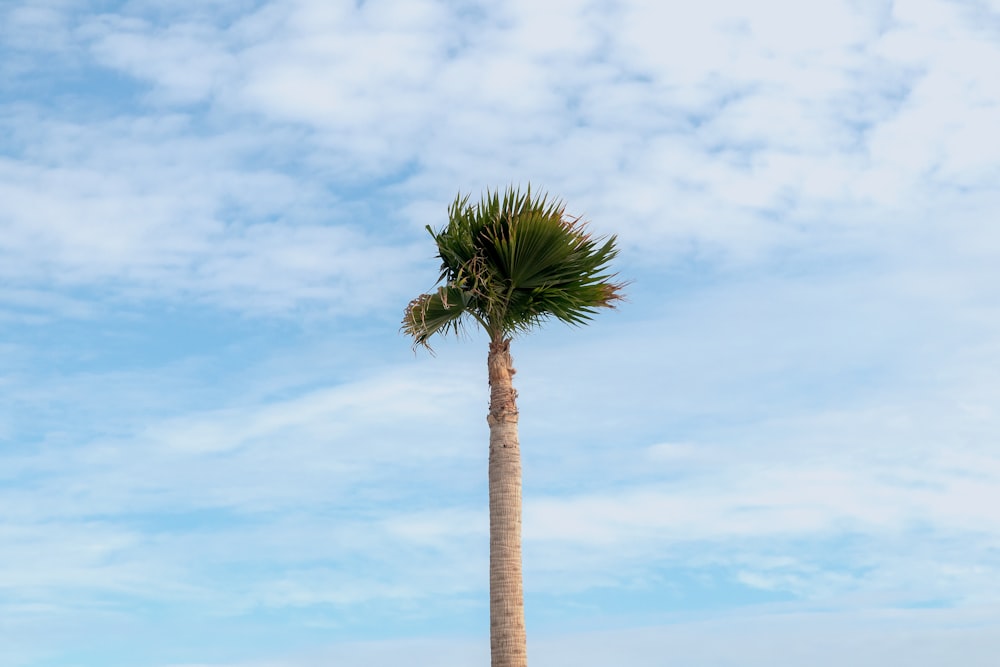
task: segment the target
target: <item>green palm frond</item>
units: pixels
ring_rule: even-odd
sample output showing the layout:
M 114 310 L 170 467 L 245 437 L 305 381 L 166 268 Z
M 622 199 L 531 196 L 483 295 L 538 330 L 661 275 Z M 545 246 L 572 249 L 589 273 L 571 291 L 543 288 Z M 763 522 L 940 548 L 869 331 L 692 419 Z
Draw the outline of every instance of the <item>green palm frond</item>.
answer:
M 402 327 L 403 332 L 412 337 L 416 344 L 427 346 L 427 340 L 436 333 L 460 333 L 463 325 L 463 316 L 468 314 L 468 296 L 456 288 L 444 286 L 430 294 L 423 294 L 412 300 L 406 309 Z
M 402 329 L 423 346 L 434 333 L 460 332 L 464 316 L 469 315 L 484 327 L 494 341 L 530 330 L 552 316 L 571 325 L 583 325 L 601 308 L 613 308 L 622 297 L 623 282 L 614 282 L 608 267 L 617 254 L 616 238 L 596 239 L 586 232 L 585 223 L 578 218 L 567 218 L 562 202 L 549 200 L 547 196 L 533 197 L 530 186 L 524 194 L 512 187 L 503 194 L 488 191 L 476 206 L 469 205 L 469 197 L 459 195 L 448 209 L 449 223 L 440 232 L 427 227 L 437 245 L 441 266 L 438 292 L 417 297 L 407 308 Z

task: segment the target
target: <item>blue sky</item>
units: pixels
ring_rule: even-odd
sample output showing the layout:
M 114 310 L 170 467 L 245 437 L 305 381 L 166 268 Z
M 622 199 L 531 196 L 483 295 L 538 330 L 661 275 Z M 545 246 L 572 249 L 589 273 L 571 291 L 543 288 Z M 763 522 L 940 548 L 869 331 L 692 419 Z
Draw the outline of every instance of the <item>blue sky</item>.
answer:
M 660 666 L 992 665 L 1000 648 L 1000 226 L 1000 4 L 995 0 L 845 0 L 756 2 L 311 0 L 3 0 L 0 16 L 0 648 L 6 667 L 285 667 L 485 664 L 488 659 L 485 340 L 478 334 L 415 354 L 397 331 L 404 304 L 433 285 L 437 267 L 424 225 L 440 226 L 454 195 L 527 182 L 561 197 L 598 232 L 618 234 L 630 301 L 582 330 L 554 324 L 515 343 L 524 463 L 524 547 L 529 654 L 535 667 Z

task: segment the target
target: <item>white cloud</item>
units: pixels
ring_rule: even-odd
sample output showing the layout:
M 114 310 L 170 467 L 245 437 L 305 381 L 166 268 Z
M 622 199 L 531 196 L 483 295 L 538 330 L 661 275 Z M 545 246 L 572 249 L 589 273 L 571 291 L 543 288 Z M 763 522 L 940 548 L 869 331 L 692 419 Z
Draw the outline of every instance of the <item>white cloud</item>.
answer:
M 212 93 L 238 72 L 236 60 L 217 39 L 217 35 L 211 26 L 194 22 L 173 24 L 163 30 L 155 29 L 148 21 L 104 15 L 85 26 L 81 34 L 94 41 L 92 52 L 99 62 L 112 66 L 138 78 L 144 78 L 155 72 L 158 82 L 154 100 L 175 104 L 196 103 Z
M 71 36 L 66 12 L 69 3 L 65 0 L 40 0 L 32 3 L 6 3 L 0 10 L 0 37 L 3 43 L 19 53 L 19 57 L 15 57 L 0 67 L 0 71 L 22 77 L 26 72 L 24 57 L 31 52 L 39 52 L 47 54 L 67 52 L 71 45 Z
M 637 260 L 658 264 L 697 244 L 710 257 L 756 262 L 776 248 L 811 249 L 805 231 L 831 237 L 856 231 L 859 216 L 871 227 L 854 248 L 863 253 L 890 218 L 908 226 L 931 200 L 957 187 L 989 192 L 1000 154 L 989 125 L 998 97 L 990 68 L 998 47 L 956 8 L 943 3 L 880 5 L 861 13 L 851 3 L 833 2 L 806 11 L 794 3 L 704 3 L 695 9 L 640 3 L 617 7 L 567 2 L 539 8 L 516 4 L 502 9 L 425 3 L 338 5 L 289 0 L 264 4 L 238 15 L 191 10 L 164 24 L 151 21 L 149 3 L 94 17 L 78 17 L 76 49 L 151 86 L 144 121 L 115 120 L 92 128 L 18 118 L 19 127 L 34 127 L 30 153 L 5 166 L 7 208 L 17 223 L 7 236 L 10 249 L 57 275 L 161 283 L 166 270 L 173 288 L 246 309 L 249 292 L 268 310 L 349 298 L 354 260 L 333 276 L 345 243 L 389 266 L 414 260 L 372 239 L 326 229 L 284 234 L 344 205 L 352 188 L 365 187 L 401 212 L 399 224 L 438 223 L 456 189 L 477 193 L 483 186 L 530 181 L 553 188 L 603 229 L 617 229 Z M 243 157 L 275 154 L 268 166 L 246 169 Z M 40 168 L 61 153 L 59 174 Z M 246 220 L 278 222 L 243 232 Z M 86 224 L 53 224 L 76 215 Z M 59 192 L 58 205 L 42 193 Z
M 592 331 L 553 330 L 516 345 L 525 457 L 525 531 L 529 591 L 577 594 L 683 567 L 806 598 L 828 599 L 858 590 L 885 591 L 891 604 L 934 593 L 947 597 L 993 599 L 995 567 L 989 560 L 1000 519 L 989 500 L 1000 474 L 990 443 L 998 412 L 988 328 L 963 329 L 961 347 L 926 326 L 933 319 L 945 326 L 968 306 L 947 286 L 935 295 L 906 275 L 877 280 L 862 272 L 855 285 L 838 273 L 835 279 L 720 287 L 669 307 L 669 319 L 596 324 Z M 473 341 L 431 358 L 338 386 L 315 384 L 322 372 L 288 385 L 264 366 L 216 406 L 185 404 L 170 417 L 137 422 L 127 414 L 128 400 L 112 401 L 126 417 L 111 417 L 105 434 L 79 436 L 38 456 L 7 457 L 6 470 L 36 482 L 6 490 L 3 504 L 37 544 L 62 539 L 40 526 L 99 518 L 115 556 L 71 557 L 52 573 L 71 571 L 82 586 L 100 588 L 122 566 L 120 580 L 139 592 L 144 577 L 167 577 L 189 588 L 154 595 L 192 597 L 213 605 L 362 604 L 366 589 L 373 599 L 422 599 L 447 589 L 454 596 L 483 593 L 478 573 L 484 546 L 485 404 L 480 347 Z M 210 571 L 234 562 L 279 564 L 289 572 L 278 589 L 254 578 L 235 584 L 211 581 Z M 136 540 L 134 523 L 178 514 L 182 523 L 151 540 Z M 357 570 L 356 562 L 372 563 L 363 585 L 348 585 L 341 572 Z M 197 521 L 223 521 L 231 515 L 236 524 L 208 538 Z M 858 547 L 829 560 L 827 544 L 841 539 L 856 540 Z M 77 393 L 113 384 L 91 377 L 69 385 Z M 869 374 L 866 388 L 837 378 L 858 369 Z M 799 384 L 826 386 L 809 400 L 797 397 Z M 718 422 L 716 426 L 687 431 L 688 420 Z M 145 383 L 134 377 L 121 388 L 131 394 Z M 651 328 L 665 333 L 652 343 L 640 335 Z M 15 580 L 26 559 L 5 565 Z M 327 353 L 303 350 L 298 364 Z M 329 584 L 309 589 L 314 574 Z M 867 285 L 867 301 L 858 301 L 859 285 Z M 328 519 L 328 512 L 364 517 Z M 928 544 L 919 555 L 905 545 Z
M 846 664 L 874 667 L 899 660 L 915 667 L 936 667 L 961 655 L 963 664 L 973 667 L 991 667 L 998 648 L 994 608 L 986 607 L 958 614 L 945 610 L 877 610 L 855 615 L 814 610 L 781 610 L 760 614 L 740 613 L 685 623 L 668 618 L 661 623 L 637 629 L 597 627 L 561 634 L 533 632 L 529 626 L 529 654 L 533 664 L 543 667 L 594 667 L 611 664 L 626 664 L 638 667 L 661 667 L 666 659 L 695 667 L 742 665 L 748 667 L 809 664 L 824 667 Z M 475 640 L 455 639 L 444 637 L 387 641 L 346 642 L 324 649 L 237 662 L 193 663 L 172 664 L 168 667 L 317 667 L 330 664 L 361 665 L 384 667 L 404 663 L 422 666 L 454 667 L 488 661 L 488 642 L 484 636 Z
M 301 303 L 318 303 L 328 310 L 359 310 L 380 302 L 395 291 L 397 300 L 404 297 L 394 284 L 409 271 L 417 253 L 405 245 L 392 244 L 352 218 L 357 205 L 326 193 L 315 177 L 298 178 L 273 166 L 236 166 L 261 148 L 238 131 L 197 138 L 197 125 L 186 115 L 141 119 L 119 119 L 99 124 L 35 121 L 20 113 L 16 118 L 26 152 L 22 159 L 0 161 L 1 191 L 6 230 L 0 249 L 7 258 L 2 269 L 9 280 L 22 285 L 105 286 L 111 295 L 149 295 L 170 300 L 188 297 L 241 309 L 280 312 Z

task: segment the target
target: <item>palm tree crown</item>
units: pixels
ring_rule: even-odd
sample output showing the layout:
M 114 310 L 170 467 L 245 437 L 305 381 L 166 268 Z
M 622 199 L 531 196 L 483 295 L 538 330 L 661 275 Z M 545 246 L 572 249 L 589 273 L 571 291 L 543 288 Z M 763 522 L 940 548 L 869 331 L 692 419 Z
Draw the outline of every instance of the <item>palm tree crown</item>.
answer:
M 592 238 L 581 219 L 565 216 L 565 206 L 558 200 L 549 201 L 547 195 L 533 197 L 530 186 L 525 193 L 510 187 L 501 197 L 499 190 L 487 193 L 475 207 L 468 203 L 469 197 L 459 195 L 449 208 L 449 223 L 438 233 L 427 227 L 437 245 L 441 266 L 437 292 L 424 294 L 411 301 L 406 310 L 402 330 L 413 338 L 415 344 L 425 345 L 434 333 L 460 332 L 469 315 L 485 329 L 495 344 L 532 329 L 550 316 L 572 325 L 585 324 L 600 307 L 614 308 L 625 283 L 613 282 L 614 275 L 607 272 L 608 263 L 617 255 L 616 237 Z

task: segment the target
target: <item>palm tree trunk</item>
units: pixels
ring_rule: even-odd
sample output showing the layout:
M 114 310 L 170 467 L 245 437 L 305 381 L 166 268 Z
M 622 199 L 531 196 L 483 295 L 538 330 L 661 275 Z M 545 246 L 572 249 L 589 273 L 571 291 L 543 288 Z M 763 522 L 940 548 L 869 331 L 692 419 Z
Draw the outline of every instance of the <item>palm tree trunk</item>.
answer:
M 521 544 L 521 463 L 517 427 L 518 413 L 512 379 L 515 372 L 509 352 L 510 339 L 491 342 L 488 363 L 491 393 L 488 422 L 490 428 L 489 459 L 490 571 L 491 667 L 527 667 L 527 657 L 523 594 Z

